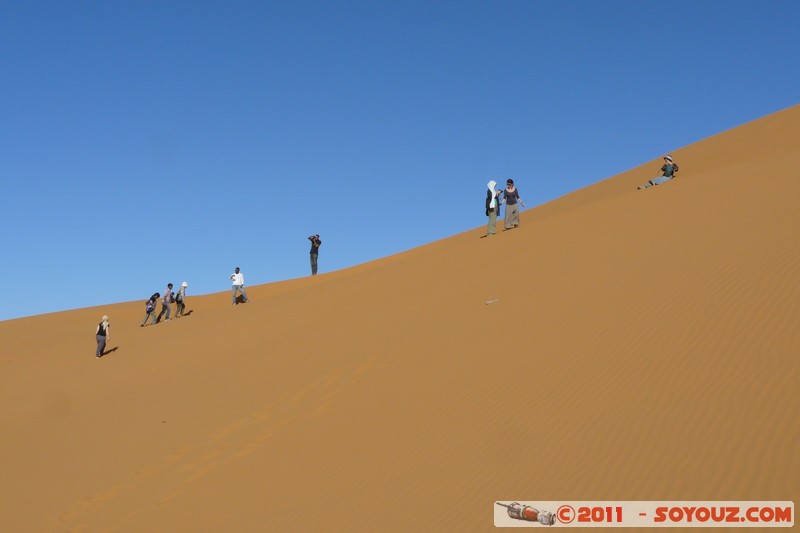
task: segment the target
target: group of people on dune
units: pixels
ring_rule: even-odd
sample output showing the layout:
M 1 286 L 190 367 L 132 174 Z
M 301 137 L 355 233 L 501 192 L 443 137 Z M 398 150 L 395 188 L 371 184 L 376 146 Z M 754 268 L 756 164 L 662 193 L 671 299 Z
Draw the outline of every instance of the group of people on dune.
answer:
M 163 295 L 158 292 L 154 293 L 145 303 L 145 315 L 140 325 L 143 328 L 150 319 L 153 325 L 159 323 L 163 316 L 165 321 L 171 320 L 172 304 L 175 304 L 175 318 L 183 317 L 186 306 L 186 291 L 189 283 L 183 281 L 177 293 L 173 292 L 173 283 L 168 283 Z M 100 322 L 97 326 L 95 334 L 97 343 L 96 359 L 106 355 L 105 348 L 110 339 L 110 320 L 108 315 L 103 315 Z M 237 298 L 241 296 L 241 303 L 249 303 L 244 287 L 244 275 L 237 266 L 229 278 L 232 283 L 232 305 L 238 304 Z M 318 251 L 322 243 L 318 235 L 313 235 L 308 238 L 311 242 L 311 261 L 312 275 L 316 275 Z M 161 312 L 156 315 L 159 299 L 161 303 Z
M 519 190 L 515 186 L 513 179 L 507 179 L 505 190 L 496 188 L 497 184 L 494 180 L 488 181 L 485 205 L 485 213 L 489 220 L 485 237 L 496 235 L 496 222 L 502 205 L 506 206 L 504 222 L 504 230 L 514 229 L 520 226 L 519 206 L 526 207 L 520 196 Z M 156 291 L 146 302 L 146 313 L 140 326 L 144 327 L 150 318 L 153 324 L 158 324 L 164 315 L 166 320 L 171 320 L 171 306 L 174 302 L 176 306 L 175 318 L 183 317 L 186 306 L 185 302 L 187 282 L 183 282 L 177 293 L 173 293 L 173 284 L 169 282 L 163 296 Z M 679 168 L 674 162 L 671 155 L 667 155 L 660 170 L 661 174 L 637 188 L 644 189 L 665 183 L 674 178 Z M 110 339 L 110 324 L 108 315 L 104 315 L 96 329 L 97 350 L 96 358 L 102 357 L 107 343 Z M 249 303 L 244 287 L 244 276 L 238 266 L 230 277 L 232 284 L 232 304 L 237 305 L 237 296 L 241 296 L 243 303 Z M 322 243 L 318 234 L 307 237 L 311 243 L 310 258 L 312 275 L 316 275 L 319 249 Z M 159 314 L 155 314 L 159 297 L 163 306 Z
M 157 324 L 165 314 L 165 320 L 171 320 L 171 304 L 176 303 L 176 314 L 175 318 L 179 318 L 184 315 L 186 290 L 189 285 L 184 281 L 177 293 L 172 292 L 173 287 L 173 283 L 168 283 L 164 293 L 163 297 L 157 292 L 152 295 L 146 302 L 146 313 L 140 326 L 145 326 L 148 320 L 152 317 L 152 323 Z M 158 315 L 155 314 L 157 303 L 159 298 L 161 298 L 162 308 Z
M 506 189 L 496 189 L 497 183 L 493 180 L 488 182 L 485 204 L 485 213 L 488 218 L 487 232 L 483 237 L 491 236 L 496 234 L 496 222 L 502 205 L 506 205 L 504 224 L 504 230 L 512 229 L 519 226 L 519 205 L 525 206 L 514 184 L 513 179 L 508 179 Z M 674 162 L 671 155 L 665 155 L 664 164 L 660 170 L 661 174 L 637 188 L 644 189 L 665 183 L 674 178 L 679 168 Z
M 508 179 L 506 189 L 496 189 L 496 182 L 492 180 L 488 182 L 488 189 L 486 199 L 486 214 L 489 218 L 486 236 L 496 235 L 496 222 L 500 209 L 501 205 L 506 205 L 504 224 L 504 230 L 509 230 L 518 227 L 520 223 L 519 210 L 519 205 L 526 207 L 520 196 L 518 189 L 516 189 L 513 179 Z
M 152 295 L 145 303 L 145 309 L 146 313 L 140 326 L 144 327 L 148 320 L 152 318 L 152 324 L 156 324 L 161 321 L 163 316 L 167 320 L 171 320 L 171 307 L 174 302 L 175 306 L 175 319 L 184 316 L 184 311 L 186 307 L 186 290 L 189 284 L 184 281 L 176 294 L 173 291 L 173 283 L 168 283 L 163 296 L 157 292 Z M 101 320 L 96 329 L 96 339 L 97 343 L 96 358 L 99 358 L 106 354 L 105 349 L 107 344 L 110 340 L 110 320 L 108 315 L 104 315 Z M 159 299 L 161 299 L 162 306 L 159 315 L 155 313 Z

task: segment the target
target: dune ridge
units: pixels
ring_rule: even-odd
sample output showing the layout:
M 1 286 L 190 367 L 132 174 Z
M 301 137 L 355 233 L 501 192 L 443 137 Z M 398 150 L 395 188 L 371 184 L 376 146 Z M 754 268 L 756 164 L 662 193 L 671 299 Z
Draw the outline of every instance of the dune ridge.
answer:
M 644 191 L 635 190 L 659 168 L 658 159 L 522 213 L 522 227 L 483 240 L 484 226 L 400 254 L 316 277 L 247 288 L 250 304 L 232 307 L 228 292 L 186 298 L 191 316 L 140 329 L 143 302 L 130 302 L 0 322 L 0 412 L 3 510 L 0 531 L 483 531 L 492 529 L 494 500 L 796 500 L 800 494 L 798 360 L 800 349 L 800 220 L 795 162 L 800 159 L 800 106 L 796 106 L 671 152 L 681 167 L 678 179 Z M 95 361 L 93 331 L 101 314 L 111 315 L 114 353 Z

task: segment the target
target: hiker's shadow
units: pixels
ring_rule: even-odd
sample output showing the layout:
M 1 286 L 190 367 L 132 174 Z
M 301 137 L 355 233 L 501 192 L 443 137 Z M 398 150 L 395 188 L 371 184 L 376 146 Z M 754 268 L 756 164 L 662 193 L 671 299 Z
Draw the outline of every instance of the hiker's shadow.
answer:
M 236 297 L 235 302 L 236 305 L 240 304 L 245 303 L 245 299 L 243 295 L 241 294 L 240 294 Z
M 101 354 L 101 357 L 104 357 L 111 354 L 111 353 L 116 352 L 119 348 L 120 347 L 116 346 L 115 347 L 105 351 Z
M 193 312 L 193 310 L 189 310 L 187 311 L 182 315 L 185 316 L 190 316 Z

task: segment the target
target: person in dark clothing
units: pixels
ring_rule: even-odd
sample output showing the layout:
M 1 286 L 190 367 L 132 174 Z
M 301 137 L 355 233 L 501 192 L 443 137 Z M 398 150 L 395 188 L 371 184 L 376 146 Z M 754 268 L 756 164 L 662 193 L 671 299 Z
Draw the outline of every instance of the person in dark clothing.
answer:
M 156 317 L 155 312 L 157 304 L 158 298 L 160 298 L 160 293 L 154 293 L 149 299 L 146 303 L 146 314 L 140 326 L 141 327 L 145 326 L 148 319 L 151 315 L 153 320 L 152 323 L 156 325 Z
M 674 163 L 671 155 L 668 155 L 663 158 L 665 163 L 661 168 L 661 175 L 648 181 L 648 182 L 638 187 L 638 189 L 645 189 L 653 186 L 662 184 L 674 178 L 678 170 L 678 165 Z
M 526 206 L 520 197 L 519 192 L 515 187 L 513 179 L 508 179 L 506 188 L 503 192 L 503 201 L 506 205 L 505 212 L 504 229 L 507 230 L 518 227 L 520 223 L 519 212 L 519 205 Z
M 312 275 L 316 275 L 318 268 L 318 258 L 319 248 L 322 243 L 318 234 L 307 237 L 311 242 L 310 256 L 311 270 Z
M 101 321 L 98 325 L 96 331 L 96 339 L 97 343 L 96 358 L 103 357 L 106 344 L 110 339 L 110 333 L 109 329 L 110 327 L 108 315 L 104 315 L 101 319 Z

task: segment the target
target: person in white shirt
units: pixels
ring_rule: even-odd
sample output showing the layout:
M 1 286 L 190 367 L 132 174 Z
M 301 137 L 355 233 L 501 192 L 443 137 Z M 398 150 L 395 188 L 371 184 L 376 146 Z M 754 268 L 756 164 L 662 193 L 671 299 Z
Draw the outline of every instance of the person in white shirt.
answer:
M 240 272 L 240 268 L 236 266 L 234 274 L 229 277 L 232 281 L 232 302 L 235 306 L 236 303 L 237 291 L 239 291 L 244 299 L 244 303 L 248 303 L 248 299 L 246 294 L 244 290 L 244 275 Z

